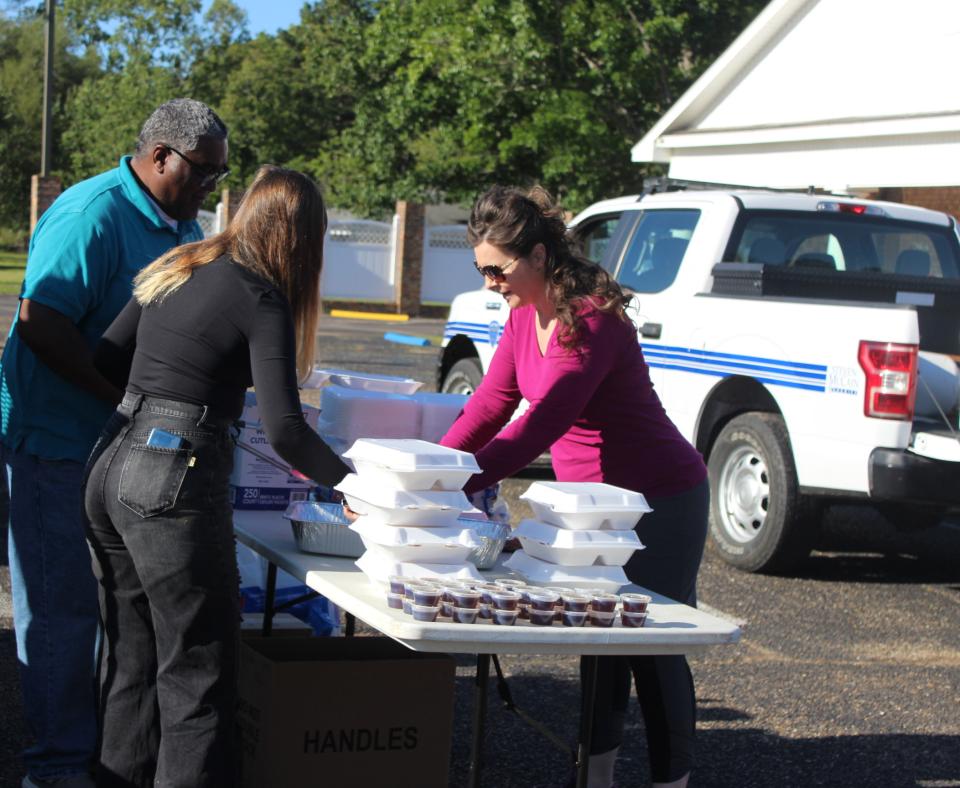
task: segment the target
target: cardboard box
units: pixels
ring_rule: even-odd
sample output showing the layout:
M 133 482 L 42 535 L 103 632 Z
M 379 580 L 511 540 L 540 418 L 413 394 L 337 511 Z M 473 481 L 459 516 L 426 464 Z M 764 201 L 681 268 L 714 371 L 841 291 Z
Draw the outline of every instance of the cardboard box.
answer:
M 234 467 L 230 478 L 231 500 L 234 509 L 255 510 L 284 510 L 290 502 L 307 499 L 312 484 L 287 474 L 273 465 L 238 446 L 234 454 Z M 255 393 L 246 392 L 242 421 L 246 424 L 241 431 L 238 441 L 285 465 L 287 464 L 271 447 L 261 424 Z M 304 404 L 303 411 L 308 424 L 316 430 L 319 408 Z
M 451 656 L 415 653 L 387 638 L 269 638 L 245 637 L 240 650 L 240 718 L 243 788 L 305 788 L 311 786 L 417 786 L 421 788 L 447 787 L 452 725 L 455 663 Z

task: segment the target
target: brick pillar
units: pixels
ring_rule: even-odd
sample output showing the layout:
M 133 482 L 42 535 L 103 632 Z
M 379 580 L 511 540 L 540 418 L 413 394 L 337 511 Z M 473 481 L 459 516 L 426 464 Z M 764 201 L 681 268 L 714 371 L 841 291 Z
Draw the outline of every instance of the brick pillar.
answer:
M 398 314 L 419 315 L 424 243 L 425 212 L 423 204 L 405 201 L 397 201 L 396 208 L 398 219 L 397 242 L 395 265 L 396 276 L 395 295 Z
M 32 233 L 39 219 L 45 211 L 54 201 L 62 191 L 62 183 L 58 177 L 50 176 L 32 175 L 31 180 L 30 211 L 30 233 Z
M 229 188 L 223 188 L 221 194 L 222 214 L 220 230 L 225 229 L 235 215 L 245 192 L 241 190 L 234 191 Z

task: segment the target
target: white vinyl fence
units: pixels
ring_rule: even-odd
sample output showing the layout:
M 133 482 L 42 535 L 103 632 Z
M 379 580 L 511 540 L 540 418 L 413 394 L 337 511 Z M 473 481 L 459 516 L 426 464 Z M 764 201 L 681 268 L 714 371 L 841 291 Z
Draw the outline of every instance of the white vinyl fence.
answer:
M 447 225 L 445 226 L 429 226 L 425 228 L 421 289 L 421 302 L 431 302 L 450 303 L 455 295 L 465 291 L 478 288 L 482 282 L 473 265 L 474 253 L 467 240 L 465 225 Z

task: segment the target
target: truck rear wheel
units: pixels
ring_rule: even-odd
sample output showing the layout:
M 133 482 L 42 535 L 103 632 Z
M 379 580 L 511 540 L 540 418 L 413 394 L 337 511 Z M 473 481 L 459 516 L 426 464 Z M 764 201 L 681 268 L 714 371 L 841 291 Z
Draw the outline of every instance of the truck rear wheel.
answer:
M 807 557 L 815 541 L 818 524 L 814 507 L 799 494 L 796 473 L 786 427 L 779 414 L 752 412 L 735 417 L 721 430 L 709 454 L 708 467 L 711 490 L 710 533 L 712 543 L 723 559 L 737 568 L 752 572 L 771 572 L 789 569 Z
M 442 393 L 467 394 L 472 394 L 480 384 L 483 376 L 483 372 L 479 359 L 472 357 L 467 357 L 459 360 L 453 364 L 445 377 L 441 387 Z

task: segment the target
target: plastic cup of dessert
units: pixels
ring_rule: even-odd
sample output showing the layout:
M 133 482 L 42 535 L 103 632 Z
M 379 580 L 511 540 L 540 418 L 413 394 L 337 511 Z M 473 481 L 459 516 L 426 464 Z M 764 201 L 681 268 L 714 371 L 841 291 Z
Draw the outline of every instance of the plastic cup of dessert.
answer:
M 586 612 L 591 601 L 591 597 L 584 594 L 568 592 L 561 595 L 564 610 L 574 612 Z
M 606 612 L 615 612 L 619 599 L 618 595 L 606 592 L 598 592 L 591 595 L 591 609 L 595 611 Z
M 509 578 L 499 578 L 493 581 L 493 583 L 498 586 L 505 588 L 522 587 L 527 585 L 527 583 L 521 579 Z
M 529 611 L 530 607 L 529 604 L 524 604 L 522 599 L 518 607 L 518 618 L 522 620 L 529 620 Z
M 587 612 L 564 609 L 561 613 L 561 622 L 564 626 L 573 627 L 579 627 L 584 625 L 587 617 Z
M 419 580 L 407 578 L 404 582 L 404 595 L 408 598 L 413 599 L 415 589 L 425 589 L 430 587 L 424 584 Z
M 652 600 L 649 595 L 636 593 L 625 593 L 620 595 L 621 604 L 624 611 L 634 613 L 643 613 L 647 611 L 648 606 Z
M 598 627 L 611 627 L 613 623 L 616 614 L 615 611 L 603 611 L 591 610 L 588 615 L 591 626 Z
M 402 612 L 408 615 L 412 615 L 412 606 L 413 602 L 410 597 L 404 596 L 402 599 Z
M 495 608 L 492 610 L 493 616 L 493 622 L 498 625 L 503 625 L 510 626 L 514 625 L 518 617 L 519 610 L 513 609 L 499 609 Z
M 435 621 L 439 613 L 439 605 L 420 605 L 415 603 L 411 605 L 411 613 L 414 620 L 425 622 L 430 622 Z
M 647 617 L 647 612 L 632 612 L 624 610 L 621 613 L 621 623 L 622 627 L 635 628 L 643 627 Z
M 454 623 L 471 624 L 475 623 L 478 617 L 479 609 L 475 607 L 471 608 L 458 607 L 454 606 L 452 609 L 452 619 Z
M 531 610 L 545 611 L 554 611 L 560 598 L 556 592 L 543 589 L 538 590 L 529 592 L 528 597 Z
M 397 575 L 390 575 L 388 578 L 390 592 L 402 595 L 404 592 L 404 586 L 408 578 Z
M 493 592 L 498 592 L 502 590 L 499 586 L 492 586 L 492 584 L 478 584 L 475 588 L 481 595 L 481 602 L 484 604 L 493 605 L 492 596 Z
M 439 615 L 442 617 L 448 618 L 452 617 L 452 611 L 456 604 L 446 599 L 442 599 L 439 604 L 440 610 Z
M 542 626 L 551 626 L 554 622 L 556 613 L 554 609 L 546 610 L 540 610 L 532 608 L 529 611 L 529 620 L 531 625 Z
M 441 600 L 442 594 L 441 589 L 434 587 L 415 587 L 414 590 L 413 600 L 416 605 L 423 606 L 438 606 Z
M 481 598 L 481 594 L 477 591 L 462 589 L 450 589 L 452 600 L 457 607 L 470 608 L 476 609 L 480 603 Z
M 387 603 L 390 608 L 402 610 L 404 597 L 402 593 L 387 592 Z
M 514 591 L 503 590 L 499 591 L 491 591 L 491 601 L 494 607 L 498 610 L 504 610 L 517 611 L 520 603 L 521 595 Z
M 481 619 L 491 619 L 493 616 L 493 605 L 481 602 L 478 606 L 478 617 Z

